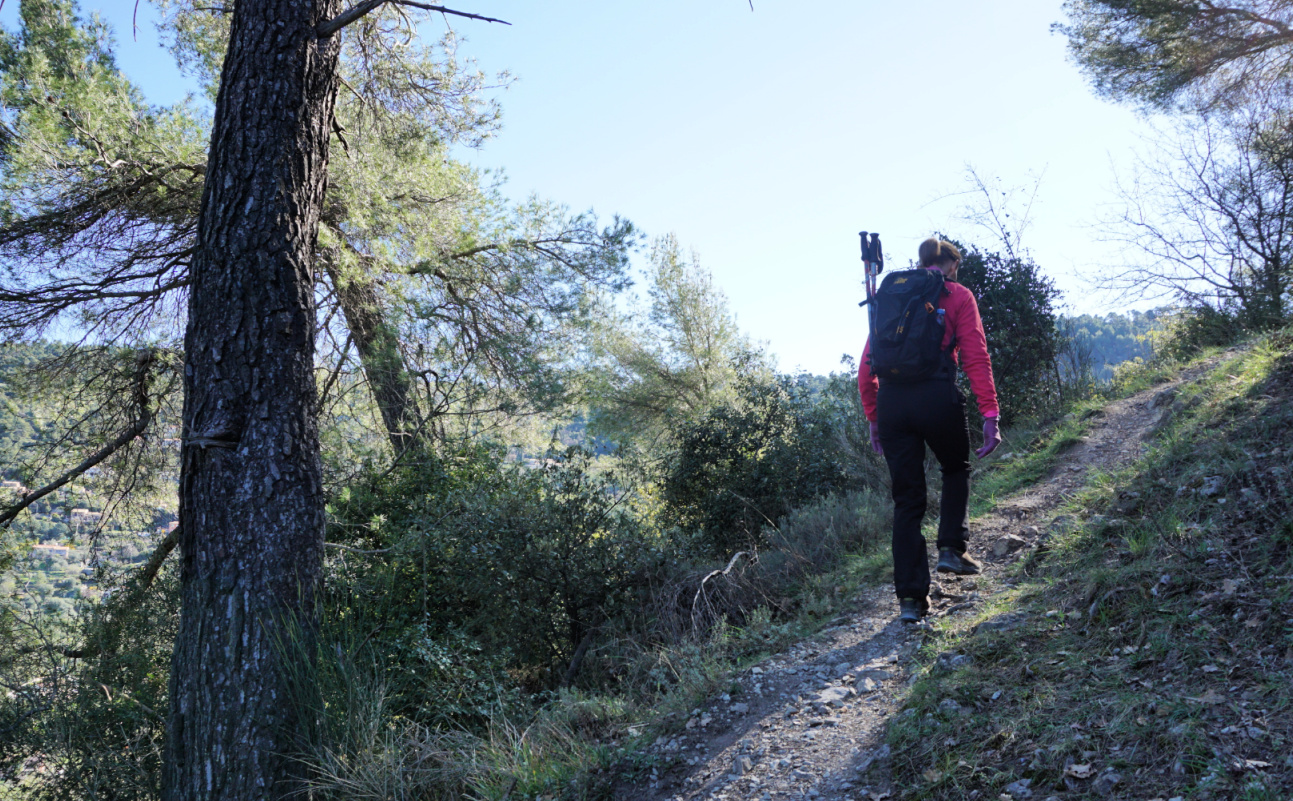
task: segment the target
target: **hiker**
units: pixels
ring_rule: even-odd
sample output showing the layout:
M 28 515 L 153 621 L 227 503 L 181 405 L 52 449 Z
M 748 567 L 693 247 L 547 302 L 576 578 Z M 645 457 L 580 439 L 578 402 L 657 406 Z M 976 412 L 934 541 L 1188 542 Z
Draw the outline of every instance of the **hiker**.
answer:
M 940 465 L 943 477 L 937 545 L 939 554 L 936 570 L 961 575 L 979 574 L 982 565 L 966 553 L 970 450 L 964 395 L 955 384 L 957 364 L 965 371 L 984 420 L 984 445 L 975 452 L 980 459 L 991 453 L 1001 441 L 997 426 L 998 407 L 986 337 L 974 295 L 955 280 L 963 256 L 953 244 L 933 238 L 920 243 L 919 267 L 938 275 L 910 271 L 891 273 L 881 286 L 869 311 L 882 326 L 895 308 L 907 317 L 889 327 L 901 333 L 905 327 L 922 334 L 929 324 L 929 342 L 942 338 L 938 348 L 923 348 L 915 358 L 910 347 L 900 357 L 894 356 L 893 336 L 884 328 L 875 333 L 876 355 L 869 337 L 857 378 L 874 450 L 885 457 L 891 476 L 894 507 L 892 540 L 895 588 L 900 604 L 900 621 L 916 623 L 929 611 L 930 576 L 921 524 L 926 508 L 925 445 L 932 450 Z M 903 284 L 933 287 L 927 302 L 901 295 Z M 912 324 L 902 304 L 929 319 Z M 877 353 L 886 377 L 878 379 L 872 370 Z M 913 378 L 901 381 L 889 375 L 905 372 Z

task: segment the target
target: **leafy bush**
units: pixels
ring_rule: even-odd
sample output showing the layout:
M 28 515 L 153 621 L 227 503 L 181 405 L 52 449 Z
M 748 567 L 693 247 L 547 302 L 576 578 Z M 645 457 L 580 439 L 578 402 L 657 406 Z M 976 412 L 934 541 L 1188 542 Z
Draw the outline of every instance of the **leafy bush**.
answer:
M 1198 306 L 1180 310 L 1166 317 L 1163 325 L 1151 334 L 1155 361 L 1182 361 L 1188 359 L 1208 347 L 1223 347 L 1233 344 L 1246 332 L 1237 315 L 1208 306 Z
M 334 564 L 335 593 L 330 597 L 338 612 L 370 618 L 394 631 L 413 632 L 435 641 L 451 635 L 464 637 L 505 662 L 515 677 L 534 690 L 570 681 L 578 669 L 578 647 L 623 606 L 631 603 L 636 577 L 645 561 L 658 558 L 660 546 L 649 527 L 629 509 L 630 492 L 611 475 L 596 475 L 589 455 L 573 449 L 551 455 L 538 470 L 503 463 L 496 452 L 476 451 L 450 459 L 431 459 L 374 479 L 344 494 L 333 506 L 332 541 L 354 549 L 380 552 L 380 559 L 357 560 L 345 550 Z
M 1054 305 L 1060 296 L 1052 282 L 1043 276 L 1039 266 L 1027 258 L 1011 258 L 998 254 L 960 245 L 964 257 L 957 279 L 975 294 L 985 329 L 1004 424 L 1054 410 L 1059 401 L 1057 358 L 1060 346 Z
M 167 678 L 178 616 L 178 584 L 175 569 L 165 569 L 139 603 L 132 603 L 123 587 L 107 602 L 80 616 L 22 615 L 11 610 L 0 610 L 0 635 L 4 638 L 0 668 L 0 682 L 15 690 L 0 697 L 0 776 L 30 776 L 31 765 L 40 765 L 40 781 L 25 785 L 22 797 L 36 801 L 100 798 L 140 801 L 159 798 L 168 686 Z M 51 643 L 73 643 L 84 658 L 70 658 Z
M 762 558 L 762 573 L 784 591 L 790 591 L 809 576 L 826 572 L 839 564 L 845 554 L 887 543 L 892 523 L 892 504 L 877 489 L 867 488 L 825 497 L 793 511 L 782 520 L 770 537 L 770 547 Z
M 764 531 L 799 505 L 849 487 L 849 472 L 842 458 L 839 421 L 825 404 L 819 403 L 808 385 L 783 376 L 770 381 L 743 377 L 737 401 L 718 405 L 678 434 L 674 451 L 669 458 L 660 484 L 670 520 L 688 533 L 695 533 L 700 551 L 717 555 L 767 543 Z

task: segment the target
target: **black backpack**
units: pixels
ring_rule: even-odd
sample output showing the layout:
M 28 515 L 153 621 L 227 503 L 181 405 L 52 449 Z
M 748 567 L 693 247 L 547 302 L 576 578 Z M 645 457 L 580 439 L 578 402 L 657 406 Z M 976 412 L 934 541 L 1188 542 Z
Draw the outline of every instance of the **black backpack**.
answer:
M 946 327 L 945 314 L 937 307 L 945 291 L 945 278 L 939 270 L 913 269 L 891 273 L 886 276 L 871 303 L 873 319 L 870 358 L 871 372 L 882 381 L 909 382 L 952 376 L 951 361 L 941 347 Z

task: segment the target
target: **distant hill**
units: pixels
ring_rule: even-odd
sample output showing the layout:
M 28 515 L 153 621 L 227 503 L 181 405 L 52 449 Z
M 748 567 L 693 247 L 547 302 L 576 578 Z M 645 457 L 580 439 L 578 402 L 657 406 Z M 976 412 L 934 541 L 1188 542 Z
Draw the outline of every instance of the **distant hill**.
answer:
M 1113 367 L 1136 358 L 1147 360 L 1153 355 L 1148 334 L 1166 318 L 1167 311 L 1161 309 L 1146 311 L 1133 311 L 1126 313 L 1110 313 L 1102 316 L 1094 315 L 1060 316 L 1061 333 L 1074 339 L 1080 347 L 1089 347 L 1091 356 L 1094 375 L 1098 380 L 1108 380 L 1113 376 Z
M 152 520 L 137 521 L 128 529 L 105 513 L 108 504 L 95 477 L 100 471 L 95 470 L 34 502 L 0 534 L 0 603 L 32 613 L 74 617 L 85 603 L 100 597 L 99 584 L 104 572 L 117 573 L 145 560 L 174 518 L 173 504 L 157 508 Z M 35 488 L 58 470 L 33 480 L 32 463 L 49 465 L 45 455 L 52 449 L 76 447 L 77 442 L 51 440 L 55 417 L 68 411 L 47 390 L 23 388 L 32 366 L 59 354 L 61 345 L 48 343 L 0 343 L 0 508 L 13 503 L 30 487 Z

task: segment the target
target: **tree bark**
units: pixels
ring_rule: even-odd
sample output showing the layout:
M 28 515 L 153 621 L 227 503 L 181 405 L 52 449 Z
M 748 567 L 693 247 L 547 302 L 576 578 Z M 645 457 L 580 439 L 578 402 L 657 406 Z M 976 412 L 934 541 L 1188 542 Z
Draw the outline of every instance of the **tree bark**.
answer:
M 294 733 L 301 727 L 288 684 L 291 660 L 309 657 L 317 624 L 314 593 L 321 574 L 324 522 L 314 378 L 314 259 L 320 210 L 325 191 L 329 133 L 338 82 L 338 41 L 317 36 L 314 28 L 340 11 L 340 0 L 239 0 L 235 7 L 216 108 L 198 228 L 198 249 L 192 267 L 186 353 L 180 493 L 182 608 L 170 679 L 170 714 L 163 783 L 164 799 L 282 799 L 299 788 Z

